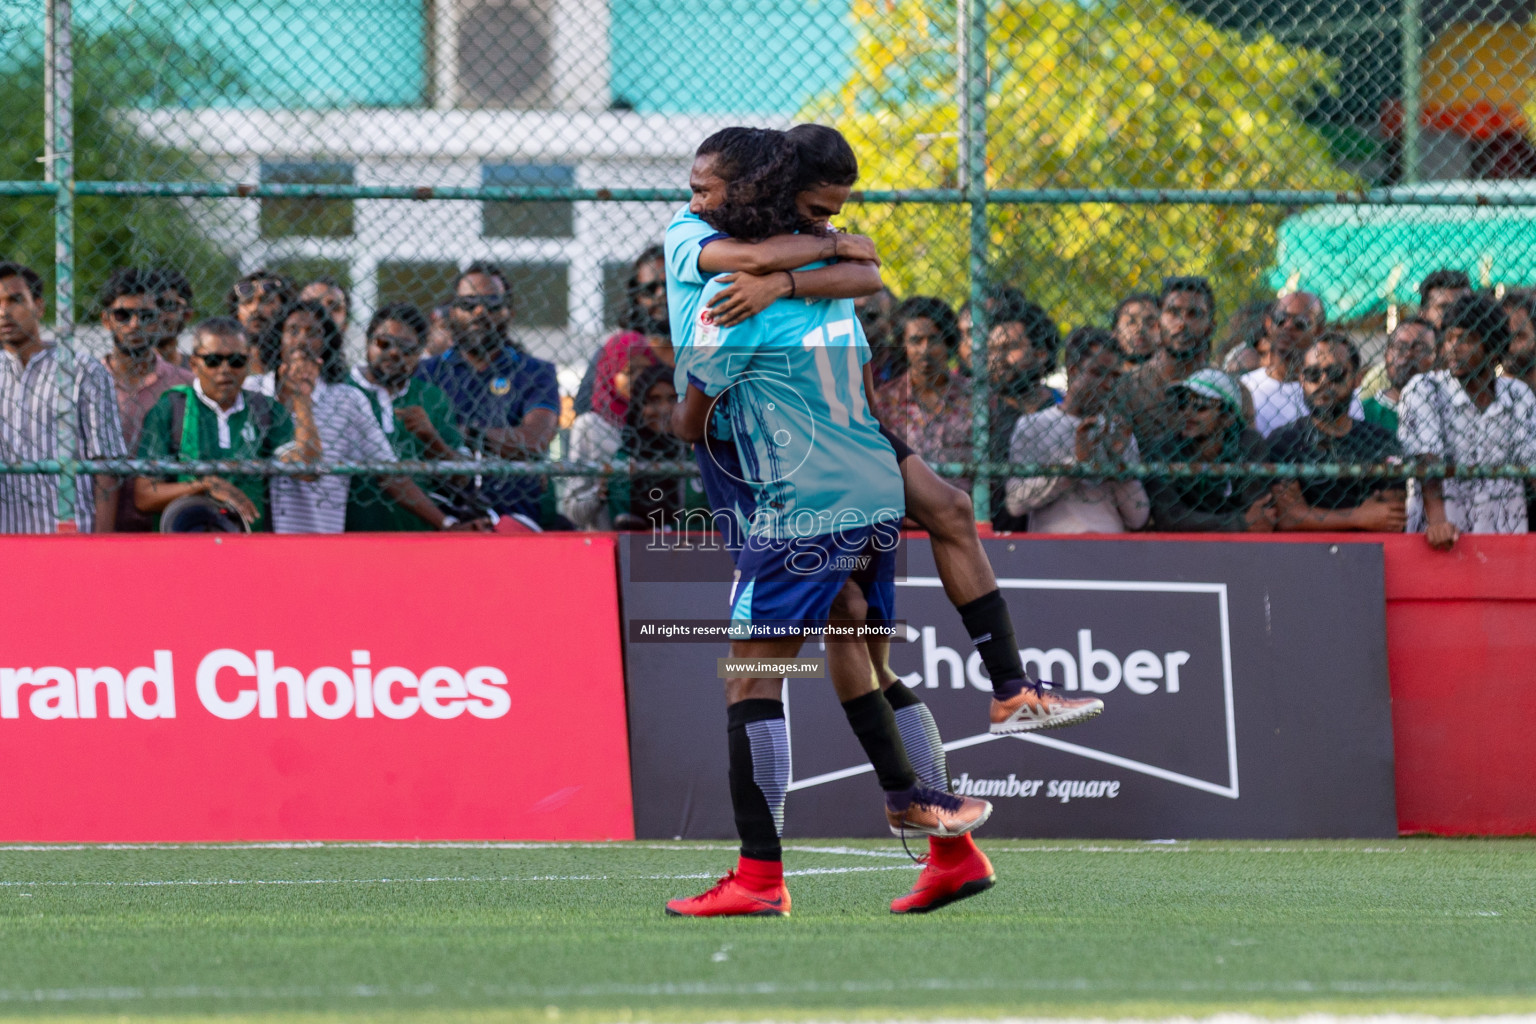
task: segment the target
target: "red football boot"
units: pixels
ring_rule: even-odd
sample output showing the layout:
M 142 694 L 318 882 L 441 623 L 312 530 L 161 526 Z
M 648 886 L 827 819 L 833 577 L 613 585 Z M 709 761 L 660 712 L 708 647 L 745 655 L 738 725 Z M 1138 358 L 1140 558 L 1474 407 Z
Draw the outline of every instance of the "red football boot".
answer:
M 667 915 L 705 917 L 728 916 L 789 916 L 791 907 L 790 897 L 783 880 L 780 862 L 760 861 L 741 856 L 737 869 L 729 872 L 711 888 L 694 897 L 674 899 L 667 903 L 665 908 Z
M 995 876 L 991 863 L 968 834 L 953 838 L 930 837 L 930 852 L 922 871 L 913 888 L 908 894 L 893 901 L 890 908 L 893 913 L 926 913 L 987 890 L 995 884 Z

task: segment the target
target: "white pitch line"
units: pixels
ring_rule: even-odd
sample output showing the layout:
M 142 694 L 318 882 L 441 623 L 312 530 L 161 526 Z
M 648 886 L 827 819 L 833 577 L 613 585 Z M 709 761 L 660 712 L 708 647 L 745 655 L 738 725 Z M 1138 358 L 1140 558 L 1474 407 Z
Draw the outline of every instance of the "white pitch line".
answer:
M 911 859 L 907 854 L 892 850 L 864 849 L 842 846 L 820 846 L 788 845 L 783 848 L 785 852 L 802 853 L 819 853 L 882 858 Z
M 614 983 L 556 986 L 489 984 L 473 986 L 447 993 L 504 998 L 552 999 L 613 996 L 652 997 L 760 996 L 826 993 L 893 993 L 903 991 L 997 990 L 1093 992 L 1096 988 L 1117 988 L 1114 979 L 1019 977 L 1008 979 L 902 978 L 832 982 L 807 981 Z M 431 997 L 442 992 L 432 984 L 396 987 L 358 984 L 331 986 L 237 987 L 187 985 L 145 988 L 136 986 L 35 989 L 0 989 L 0 1003 L 45 1003 L 159 1000 L 273 1000 L 334 997 L 361 999 Z M 1164 986 L 1134 985 L 1133 989 L 1160 993 L 1171 987 L 1185 994 L 1194 992 L 1223 994 L 1418 995 L 1482 994 L 1480 990 L 1448 982 L 1367 981 L 1312 982 L 1307 980 L 1245 983 L 1188 980 Z M 1278 1020 L 1297 1024 L 1507 1024 L 1525 1024 L 1536 1017 L 1517 1016 L 1441 1018 L 1425 1015 L 1360 1015 L 1306 1014 Z M 1205 1024 L 1278 1024 L 1276 1019 L 1237 1014 L 1218 1014 L 1198 1019 Z M 1491 994 L 1526 997 L 1536 993 L 1536 989 L 1523 988 Z M 1192 1024 L 1194 1017 L 1161 1018 L 1156 1024 Z M 1059 1024 L 1109 1024 L 1103 1021 L 1078 1020 Z M 1129 1019 L 1118 1024 L 1150 1024 L 1154 1022 Z
M 555 842 L 332 842 L 84 844 L 0 844 L 0 853 L 20 853 L 273 850 L 316 851 L 341 850 L 518 850 L 525 851 L 564 850 L 700 852 L 732 852 L 738 845 L 726 842 L 682 841 L 667 843 L 617 840 L 610 842 L 571 843 Z M 996 853 L 1045 853 L 1068 852 L 1133 854 L 1167 852 L 1192 852 L 1280 854 L 1334 853 L 1339 854 L 1402 854 L 1410 852 L 1410 846 L 1380 847 L 1318 846 L 1293 845 L 1244 847 L 1225 842 L 1197 845 L 1188 840 L 1123 840 L 1124 845 L 1069 844 L 996 847 Z M 795 846 L 785 846 L 786 851 L 872 857 L 900 857 L 906 855 L 888 851 L 840 846 Z M 1011 839 L 996 839 L 992 842 L 1019 842 Z
M 1149 841 L 1157 845 L 1131 846 L 1058 845 L 1051 846 L 1009 847 L 988 848 L 988 854 L 1079 853 L 1125 854 L 1176 853 L 1329 854 L 1404 854 L 1409 852 L 1408 847 L 1292 847 L 1273 846 L 1247 847 L 1227 845 L 1215 846 L 1198 846 Z
M 325 850 L 344 849 L 465 850 L 557 850 L 568 849 L 599 850 L 632 849 L 672 851 L 708 850 L 736 850 L 736 845 L 728 843 L 707 844 L 701 841 L 680 841 L 669 843 L 645 843 L 629 840 L 614 840 L 601 842 L 489 841 L 450 841 L 428 842 L 385 841 L 369 842 L 294 841 L 210 843 L 206 842 L 171 843 L 122 843 L 0 844 L 0 852 L 163 851 L 198 850 Z
M 825 868 L 813 868 L 790 870 L 784 871 L 785 877 L 796 876 L 828 875 L 856 873 L 895 871 L 908 871 L 917 870 L 918 865 L 911 863 L 896 865 L 866 866 Z
M 192 879 L 170 880 L 68 880 L 0 881 L 0 888 L 25 889 L 50 887 L 71 888 L 79 887 L 134 888 L 179 887 L 353 885 L 556 882 L 660 880 L 691 880 L 717 878 L 718 872 L 680 874 L 612 875 L 446 876 L 347 879 L 329 878 L 289 879 Z M 786 877 L 829 875 L 907 870 L 915 870 L 915 864 L 804 868 L 784 871 Z
M 331 842 L 316 841 L 243 843 L 204 843 L 0 844 L 0 852 L 125 852 L 203 850 L 291 850 L 300 851 L 397 849 L 404 850 L 599 850 L 612 851 L 631 850 L 685 852 L 712 852 L 737 850 L 737 844 L 720 841 L 641 842 L 626 840 L 616 840 L 609 842 Z M 785 850 L 861 856 L 888 856 L 885 852 L 842 846 L 786 846 Z

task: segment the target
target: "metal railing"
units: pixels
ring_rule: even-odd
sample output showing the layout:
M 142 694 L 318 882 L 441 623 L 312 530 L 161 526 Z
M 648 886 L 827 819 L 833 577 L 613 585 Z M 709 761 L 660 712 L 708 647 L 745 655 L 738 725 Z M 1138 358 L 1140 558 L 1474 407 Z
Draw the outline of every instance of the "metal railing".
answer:
M 1128 478 L 1243 475 L 1279 478 L 1357 478 L 1391 480 L 1445 476 L 1488 478 L 1527 477 L 1530 466 L 1428 467 L 1323 465 L 1309 466 L 1149 463 L 1128 466 L 1009 464 L 990 459 L 987 296 L 996 276 L 994 212 L 1005 208 L 1087 206 L 1297 209 L 1316 206 L 1516 209 L 1536 207 L 1536 190 L 1478 189 L 1438 192 L 1416 185 L 1423 154 L 1421 90 L 1425 31 L 1420 0 L 1403 0 L 1397 17 L 1378 19 L 1395 25 L 1400 35 L 1402 185 L 1352 188 L 1110 186 L 1088 181 L 1066 187 L 1006 187 L 989 184 L 992 120 L 995 39 L 988 18 L 1000 4 L 986 0 L 955 0 L 953 104 L 959 179 L 938 187 L 863 189 L 852 194 L 855 224 L 859 207 L 919 205 L 964 209 L 967 279 L 964 290 L 974 311 L 970 334 L 971 461 L 939 463 L 942 473 L 972 477 L 977 514 L 984 517 L 992 479 L 1006 474 Z M 676 187 L 457 186 L 438 184 L 318 184 L 218 181 L 77 179 L 75 143 L 75 15 L 72 0 L 47 0 L 44 14 L 45 88 L 43 180 L 0 180 L 0 196 L 52 198 L 54 240 L 53 283 L 61 401 L 67 404 L 76 363 L 77 255 L 75 237 L 78 199 L 272 200 L 279 199 L 625 204 L 686 201 L 688 192 Z M 58 476 L 58 522 L 67 531 L 75 520 L 76 473 L 137 474 L 204 472 L 280 475 L 305 471 L 287 464 L 168 463 L 138 460 L 111 462 L 82 459 L 68 409 L 60 405 L 58 459 L 0 465 L 0 473 L 49 474 Z M 578 476 L 628 472 L 594 464 L 512 462 L 492 459 L 468 463 L 335 466 L 326 471 L 349 474 L 428 472 L 439 475 Z M 690 466 L 675 466 L 681 476 L 694 472 Z

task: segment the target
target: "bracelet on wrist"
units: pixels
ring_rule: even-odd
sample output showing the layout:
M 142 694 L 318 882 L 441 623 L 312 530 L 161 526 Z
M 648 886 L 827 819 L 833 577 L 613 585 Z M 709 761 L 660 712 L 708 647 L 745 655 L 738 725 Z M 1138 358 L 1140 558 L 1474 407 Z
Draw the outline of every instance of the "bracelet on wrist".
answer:
M 794 299 L 797 294 L 797 286 L 793 271 L 785 270 L 783 272 L 788 277 L 790 290 L 787 299 Z

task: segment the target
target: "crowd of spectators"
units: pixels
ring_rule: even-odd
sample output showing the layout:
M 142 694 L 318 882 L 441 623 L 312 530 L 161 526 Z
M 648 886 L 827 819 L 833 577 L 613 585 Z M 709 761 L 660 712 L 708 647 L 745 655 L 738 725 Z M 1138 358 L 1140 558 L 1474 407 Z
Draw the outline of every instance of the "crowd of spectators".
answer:
M 1213 341 L 1218 302 L 1207 279 L 1170 277 L 1159 292 L 1125 296 L 1099 326 L 1078 327 L 1062 344 L 1060 330 L 1045 312 L 1014 289 L 998 289 L 989 297 L 988 376 L 992 461 L 1047 466 L 1082 465 L 1080 474 L 1007 478 L 988 509 L 994 529 L 1049 533 L 1318 531 L 1422 532 L 1435 548 L 1450 547 L 1461 532 L 1525 533 L 1536 506 L 1528 479 L 1412 478 L 1417 466 L 1536 466 L 1536 302 L 1530 295 L 1477 293 L 1463 273 L 1439 270 L 1422 281 L 1420 309 L 1388 333 L 1381 369 L 1385 385 L 1362 397 L 1368 374 L 1355 338 L 1329 326 L 1322 299 L 1301 290 L 1240 308 L 1229 318 L 1222 342 Z M 882 420 L 932 463 L 970 462 L 971 393 L 964 316 L 931 296 L 901 301 L 872 329 L 896 356 L 875 399 Z M 1123 471 L 1143 461 L 1194 467 L 1138 478 Z M 1355 466 L 1401 468 L 1407 480 L 1356 476 Z M 1300 467 L 1296 478 L 1243 471 L 1253 464 Z
M 385 304 L 366 321 L 364 359 L 349 366 L 344 341 L 355 312 L 347 288 L 332 279 L 301 281 L 261 268 L 231 285 L 221 313 L 193 322 L 194 294 L 175 270 L 126 268 L 111 275 L 96 304 L 112 348 L 102 359 L 77 358 L 67 375 L 43 330 L 43 281 L 30 267 L 0 262 L 0 462 L 58 460 L 66 425 L 82 458 L 270 462 L 286 468 L 271 474 L 83 475 L 76 480 L 77 527 L 84 532 L 244 529 L 297 533 L 433 530 L 648 529 L 706 505 L 697 478 L 656 464 L 687 462 L 692 452 L 666 430 L 676 395 L 663 252 L 649 247 L 632 264 L 620 328 L 593 351 L 580 386 L 563 409 L 554 365 L 531 355 L 517 339 L 508 278 L 492 263 L 470 264 L 439 307 Z M 1136 292 L 1066 338 L 1049 313 L 1015 288 L 993 288 L 985 299 L 989 462 L 1085 468 L 1075 473 L 993 478 L 988 514 L 995 530 L 1048 533 L 1319 530 L 1416 531 L 1445 548 L 1462 532 L 1526 533 L 1536 502 L 1522 479 L 1377 479 L 1349 474 L 1349 465 L 1536 465 L 1536 302 L 1530 295 L 1475 293 L 1465 275 L 1443 270 L 1423 280 L 1420 309 L 1390 330 L 1379 369 L 1363 365 L 1356 339 L 1329 326 L 1322 299 L 1301 290 L 1234 310 L 1217 342 L 1218 298 L 1203 277 L 1169 277 L 1158 294 Z M 875 412 L 933 466 L 973 462 L 972 310 L 926 295 L 899 300 L 886 291 L 855 304 L 872 348 Z M 59 499 L 55 474 L 0 474 L 0 532 L 55 532 Z M 553 456 L 612 473 L 546 477 L 452 463 L 539 461 Z M 1124 471 L 1143 462 L 1224 465 L 1215 472 L 1171 471 L 1140 478 Z M 1322 467 L 1298 479 L 1242 471 L 1253 463 Z M 333 472 L 360 463 L 378 473 Z

